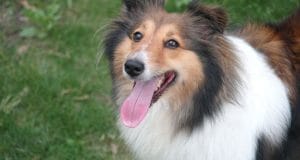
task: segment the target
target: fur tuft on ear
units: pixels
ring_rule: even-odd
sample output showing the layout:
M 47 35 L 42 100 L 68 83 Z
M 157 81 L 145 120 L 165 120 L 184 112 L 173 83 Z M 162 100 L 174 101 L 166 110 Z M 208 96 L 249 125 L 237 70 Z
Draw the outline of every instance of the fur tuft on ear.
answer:
M 227 25 L 227 14 L 222 8 L 216 7 L 210 7 L 201 5 L 197 0 L 193 0 L 188 6 L 188 8 L 187 10 L 192 16 L 206 19 L 207 20 L 209 24 L 208 24 L 212 30 L 218 33 L 223 33 Z
M 151 7 L 160 8 L 164 8 L 165 2 L 165 0 L 123 0 L 123 2 L 125 5 L 126 10 L 129 12 L 139 10 L 145 10 L 143 9 Z

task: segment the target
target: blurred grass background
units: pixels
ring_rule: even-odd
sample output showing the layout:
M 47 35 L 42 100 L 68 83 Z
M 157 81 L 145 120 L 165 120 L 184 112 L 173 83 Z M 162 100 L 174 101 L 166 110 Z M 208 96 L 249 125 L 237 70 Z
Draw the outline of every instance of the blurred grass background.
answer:
M 115 125 L 117 108 L 115 108 L 111 99 L 111 82 L 109 76 L 108 63 L 105 57 L 100 59 L 101 51 L 101 43 L 106 26 L 112 18 L 117 16 L 121 5 L 120 0 L 0 0 L 0 160 L 90 160 L 99 159 L 103 160 L 132 159 L 119 137 Z M 275 0 L 271 1 L 263 0 L 255 0 L 251 1 L 243 0 L 202 0 L 207 4 L 221 5 L 229 12 L 231 29 L 237 27 L 248 21 L 257 22 L 274 22 L 283 18 L 300 6 L 300 0 Z M 169 0 L 167 7 L 169 11 L 182 10 L 189 0 Z

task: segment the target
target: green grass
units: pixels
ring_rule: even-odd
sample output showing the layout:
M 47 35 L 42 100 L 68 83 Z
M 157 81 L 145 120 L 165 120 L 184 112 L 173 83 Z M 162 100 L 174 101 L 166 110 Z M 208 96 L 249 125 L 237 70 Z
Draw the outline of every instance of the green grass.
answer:
M 103 28 L 107 25 L 111 18 L 115 17 L 118 13 L 121 2 L 106 0 L 69 0 L 69 4 L 59 1 L 52 2 L 61 4 L 61 18 L 53 28 L 47 33 L 47 37 L 42 39 L 36 38 L 23 38 L 19 36 L 22 27 L 32 25 L 27 21 L 22 21 L 23 9 L 17 0 L 2 0 L 0 7 L 0 160 L 64 160 L 101 159 L 106 160 L 125 159 L 131 159 L 126 148 L 118 136 L 118 132 L 115 126 L 116 116 L 116 110 L 111 99 L 111 82 L 109 77 L 108 62 L 104 57 L 98 64 L 97 57 L 100 43 L 103 37 Z M 245 0 L 204 0 L 213 4 L 221 4 L 228 10 L 231 18 L 231 25 L 238 26 L 249 20 L 262 22 L 268 20 L 273 21 L 281 19 L 290 13 L 296 6 L 300 6 L 300 2 L 296 0 L 280 1 L 282 0 L 266 1 L 255 0 L 250 2 Z M 28 1 L 36 6 L 46 6 L 47 2 L 40 0 Z

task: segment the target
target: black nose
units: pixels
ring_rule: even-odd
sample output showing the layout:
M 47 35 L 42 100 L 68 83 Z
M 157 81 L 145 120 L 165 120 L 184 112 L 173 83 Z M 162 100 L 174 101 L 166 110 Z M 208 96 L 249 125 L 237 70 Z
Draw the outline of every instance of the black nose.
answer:
M 142 62 L 135 60 L 128 60 L 125 64 L 125 69 L 126 73 L 132 77 L 135 77 L 143 73 L 143 72 L 145 68 L 144 69 L 144 64 Z

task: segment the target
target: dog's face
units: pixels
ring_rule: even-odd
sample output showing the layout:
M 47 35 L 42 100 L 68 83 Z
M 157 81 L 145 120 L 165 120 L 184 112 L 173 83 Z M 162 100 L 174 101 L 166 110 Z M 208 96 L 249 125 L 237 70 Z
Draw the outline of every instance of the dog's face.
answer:
M 105 42 L 106 48 L 106 52 L 109 56 L 111 61 L 111 66 L 118 106 L 121 105 L 121 118 L 125 125 L 132 127 L 137 126 L 142 120 L 151 106 L 162 99 L 167 99 L 173 110 L 180 110 L 184 104 L 193 101 L 193 97 L 198 91 L 209 79 L 206 75 L 209 69 L 214 69 L 219 70 L 214 55 L 210 55 L 211 49 L 210 43 L 216 37 L 222 34 L 226 24 L 226 17 L 222 10 L 215 8 L 206 8 L 195 4 L 191 4 L 187 12 L 182 14 L 168 13 L 163 9 L 164 5 L 164 1 L 160 0 L 125 0 L 124 5 L 123 12 L 120 19 L 116 21 L 111 32 L 109 33 Z M 214 71 L 215 76 L 219 76 L 219 72 Z

